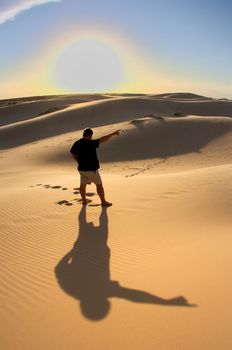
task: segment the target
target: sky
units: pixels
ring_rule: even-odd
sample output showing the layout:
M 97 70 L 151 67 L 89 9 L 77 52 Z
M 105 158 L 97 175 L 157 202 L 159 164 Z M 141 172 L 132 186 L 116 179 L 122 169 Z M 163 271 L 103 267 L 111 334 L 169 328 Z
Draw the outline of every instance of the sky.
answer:
M 0 99 L 29 96 L 74 93 L 119 92 L 155 94 L 169 92 L 190 92 L 214 98 L 232 98 L 232 47 L 231 43 L 232 31 L 232 0 L 226 0 L 101 0 L 0 0 Z

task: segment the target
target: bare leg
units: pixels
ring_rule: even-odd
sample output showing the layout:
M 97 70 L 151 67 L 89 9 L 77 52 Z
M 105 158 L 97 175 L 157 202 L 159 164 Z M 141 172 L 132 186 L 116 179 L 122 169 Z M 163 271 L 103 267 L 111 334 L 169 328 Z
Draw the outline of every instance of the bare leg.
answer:
M 80 192 L 84 206 L 85 205 L 87 204 L 86 195 L 86 184 L 82 184 L 81 186 L 80 184 Z
M 105 196 L 104 189 L 102 184 L 98 185 L 96 185 L 97 191 L 98 194 L 101 200 L 101 204 L 105 206 L 109 206 L 113 204 L 111 203 L 110 203 L 105 200 Z

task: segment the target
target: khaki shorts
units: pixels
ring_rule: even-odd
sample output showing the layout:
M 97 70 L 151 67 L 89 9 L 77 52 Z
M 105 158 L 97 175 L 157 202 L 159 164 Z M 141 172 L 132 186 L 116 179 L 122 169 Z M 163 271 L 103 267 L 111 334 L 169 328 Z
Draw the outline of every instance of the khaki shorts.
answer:
M 101 176 L 100 175 L 98 170 L 94 171 L 79 171 L 80 175 L 80 184 L 83 185 L 94 183 L 94 184 L 98 185 L 102 184 Z

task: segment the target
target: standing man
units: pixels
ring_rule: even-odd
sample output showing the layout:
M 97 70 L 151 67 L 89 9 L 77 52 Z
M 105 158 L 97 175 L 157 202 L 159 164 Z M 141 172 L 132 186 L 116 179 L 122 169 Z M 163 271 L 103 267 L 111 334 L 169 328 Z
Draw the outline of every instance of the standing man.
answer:
M 73 157 L 78 163 L 78 170 L 80 174 L 80 192 L 82 199 L 83 205 L 87 205 L 86 194 L 86 185 L 93 182 L 96 186 L 97 192 L 101 200 L 102 206 L 109 206 L 113 205 L 106 200 L 101 178 L 98 170 L 100 167 L 98 159 L 96 150 L 100 144 L 105 142 L 115 135 L 119 136 L 119 130 L 95 140 L 92 140 L 93 131 L 89 127 L 83 131 L 83 137 L 75 142 L 72 147 L 70 151 Z

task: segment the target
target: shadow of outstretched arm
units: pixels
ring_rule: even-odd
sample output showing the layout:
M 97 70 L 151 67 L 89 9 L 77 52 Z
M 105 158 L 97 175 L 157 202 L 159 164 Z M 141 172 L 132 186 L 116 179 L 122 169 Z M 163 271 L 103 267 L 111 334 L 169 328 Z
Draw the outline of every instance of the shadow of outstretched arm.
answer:
M 114 285 L 112 289 L 112 297 L 115 297 L 128 300 L 133 302 L 142 303 L 157 304 L 161 305 L 194 307 L 198 305 L 190 304 L 189 304 L 186 298 L 182 296 L 178 296 L 170 299 L 165 299 L 147 292 L 139 290 L 122 287 L 116 282 L 114 282 Z

